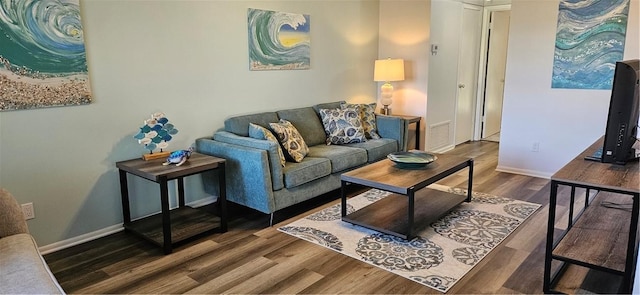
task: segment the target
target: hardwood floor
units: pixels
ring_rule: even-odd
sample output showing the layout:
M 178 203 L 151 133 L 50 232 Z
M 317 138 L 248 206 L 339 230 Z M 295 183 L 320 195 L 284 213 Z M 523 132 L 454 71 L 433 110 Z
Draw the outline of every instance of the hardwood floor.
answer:
M 208 235 L 176 248 L 173 254 L 163 255 L 161 249 L 129 234 L 122 232 L 46 255 L 45 259 L 64 290 L 69 293 L 192 293 L 207 294 L 230 293 L 332 294 L 340 293 L 377 294 L 418 294 L 439 292 L 357 260 L 277 231 L 277 228 L 323 207 L 339 203 L 339 193 L 335 192 L 276 213 L 274 227 L 268 227 L 269 216 L 236 206 L 230 206 L 231 219 L 228 233 Z M 461 145 L 448 153 L 474 157 L 474 191 L 482 192 L 542 204 L 541 208 L 456 284 L 448 293 L 521 293 L 525 294 L 542 293 L 542 285 L 549 191 L 549 180 L 495 171 L 498 157 L 498 143 L 481 141 Z M 569 293 L 616 293 L 620 281 L 619 277 L 571 265 L 555 289 Z M 465 170 L 438 183 L 451 186 L 466 188 L 467 172 Z M 558 216 L 566 215 L 568 210 L 565 204 L 558 207 Z M 567 226 L 558 221 L 558 229 Z M 560 194 L 569 194 L 561 189 Z

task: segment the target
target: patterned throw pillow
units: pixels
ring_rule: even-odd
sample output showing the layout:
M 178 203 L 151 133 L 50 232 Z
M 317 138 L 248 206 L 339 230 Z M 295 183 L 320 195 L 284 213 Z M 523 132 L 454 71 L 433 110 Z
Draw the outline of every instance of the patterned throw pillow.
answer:
M 291 159 L 295 162 L 301 162 L 308 153 L 309 149 L 303 138 L 295 127 L 290 122 L 282 119 L 277 123 L 269 123 L 271 128 L 277 136 L 280 143 L 287 153 Z
M 264 140 L 268 140 L 273 142 L 277 145 L 277 149 L 280 160 L 281 167 L 285 167 L 286 163 L 286 159 L 283 152 L 279 142 L 276 138 L 272 133 L 272 132 L 265 128 L 261 126 L 256 124 L 250 123 L 249 126 L 249 135 L 251 138 Z
M 366 140 L 365 134 L 363 129 L 358 110 L 357 108 L 342 108 L 340 109 L 320 109 L 319 113 L 320 113 L 326 134 L 327 134 L 327 145 L 334 144 L 343 144 L 365 142 Z
M 377 133 L 377 129 L 375 113 L 376 103 L 364 104 L 357 104 L 341 103 L 341 108 L 350 108 L 359 107 L 359 112 L 366 138 L 375 139 L 379 139 L 382 137 Z

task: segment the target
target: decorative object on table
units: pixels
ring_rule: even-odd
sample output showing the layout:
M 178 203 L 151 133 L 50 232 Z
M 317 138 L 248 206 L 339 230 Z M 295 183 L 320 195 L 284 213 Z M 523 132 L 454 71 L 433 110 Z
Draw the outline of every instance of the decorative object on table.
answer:
M 0 50 L 0 111 L 22 110 L 38 108 L 81 105 L 90 104 L 92 100 L 89 79 L 81 18 L 80 13 L 79 0 L 54 1 L 2 1 L 0 5 L 0 30 L 2 34 Z
M 388 154 L 387 158 L 395 163 L 400 168 L 421 168 L 437 160 L 437 156 L 428 153 L 417 151 L 409 151 L 407 152 L 399 152 Z
M 485 258 L 541 207 L 541 205 L 473 191 L 471 203 L 463 202 L 437 221 L 418 230 L 417 237 L 410 241 L 360 226 L 354 226 L 341 220 L 341 203 L 331 206 L 278 228 L 279 231 L 310 242 L 403 277 L 441 292 L 446 292 L 459 281 L 475 266 Z M 372 189 L 350 199 L 347 208 L 347 212 L 355 212 L 381 199 L 388 197 L 393 193 Z M 464 189 L 432 184 L 427 189 L 439 190 L 465 196 L 468 192 Z
M 310 68 L 310 19 L 309 15 L 254 9 L 248 8 L 248 39 L 250 71 L 269 70 L 298 70 Z
M 374 81 L 381 81 L 386 82 L 381 87 L 381 104 L 383 105 L 382 114 L 389 115 L 392 114 L 388 106 L 392 103 L 393 89 L 394 89 L 390 82 L 395 81 L 402 81 L 405 79 L 404 74 L 404 59 L 392 59 L 388 58 L 383 60 L 376 60 L 374 64 Z
M 180 166 L 186 162 L 191 156 L 193 152 L 193 147 L 189 147 L 188 149 L 184 150 L 180 150 L 172 152 L 170 154 L 166 161 L 162 164 L 165 165 L 176 164 L 176 166 Z
M 133 137 L 138 139 L 138 143 L 144 146 L 149 152 L 149 154 L 143 154 L 143 160 L 150 160 L 169 156 L 170 152 L 163 151 L 168 147 L 168 143 L 178 131 L 169 121 L 163 112 L 158 112 L 151 115 L 151 118 L 144 121 L 144 125 L 140 127 L 139 132 Z M 160 152 L 154 153 L 155 149 L 160 149 Z
M 624 55 L 625 39 L 630 4 L 630 0 L 600 1 L 583 1 L 578 6 L 574 0 L 561 0 L 559 6 L 552 79 L 552 88 L 577 89 L 611 89 L 616 61 L 622 60 Z

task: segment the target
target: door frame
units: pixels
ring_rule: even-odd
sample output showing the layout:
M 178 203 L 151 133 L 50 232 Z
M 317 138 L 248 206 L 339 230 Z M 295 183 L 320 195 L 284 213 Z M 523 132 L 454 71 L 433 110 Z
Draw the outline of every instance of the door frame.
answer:
M 480 56 L 478 74 L 478 78 L 476 100 L 476 110 L 474 127 L 473 138 L 474 141 L 481 140 L 482 130 L 482 126 L 484 118 L 483 114 L 485 95 L 486 83 L 487 55 L 487 51 L 489 40 L 489 28 L 490 16 L 493 11 L 504 11 L 511 10 L 511 4 L 506 4 L 502 5 L 487 6 L 483 7 L 483 18 L 480 51 Z

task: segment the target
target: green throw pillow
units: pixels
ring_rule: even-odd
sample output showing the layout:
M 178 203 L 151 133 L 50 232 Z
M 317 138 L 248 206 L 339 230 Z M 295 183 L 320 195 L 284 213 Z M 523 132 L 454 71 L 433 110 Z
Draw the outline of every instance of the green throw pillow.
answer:
M 360 118 L 358 109 L 354 108 L 341 108 L 339 109 L 320 109 L 319 114 L 320 112 L 321 117 L 327 137 L 326 141 L 328 145 L 333 144 L 344 144 L 365 142 L 366 139 Z
M 301 162 L 308 153 L 309 149 L 303 138 L 295 127 L 290 122 L 282 119 L 277 123 L 269 123 L 270 127 L 276 135 L 280 143 L 290 158 L 295 162 Z
M 249 135 L 251 138 L 264 140 L 268 140 L 275 143 L 277 147 L 277 151 L 280 159 L 280 163 L 283 168 L 286 164 L 286 159 L 283 152 L 279 142 L 276 138 L 272 133 L 272 132 L 265 128 L 261 126 L 256 124 L 250 123 L 249 126 Z
M 357 104 L 341 103 L 341 108 L 358 108 L 360 117 L 366 138 L 371 139 L 380 139 L 381 137 L 377 132 L 377 127 L 375 113 L 375 109 L 377 104 L 375 102 L 368 104 Z

